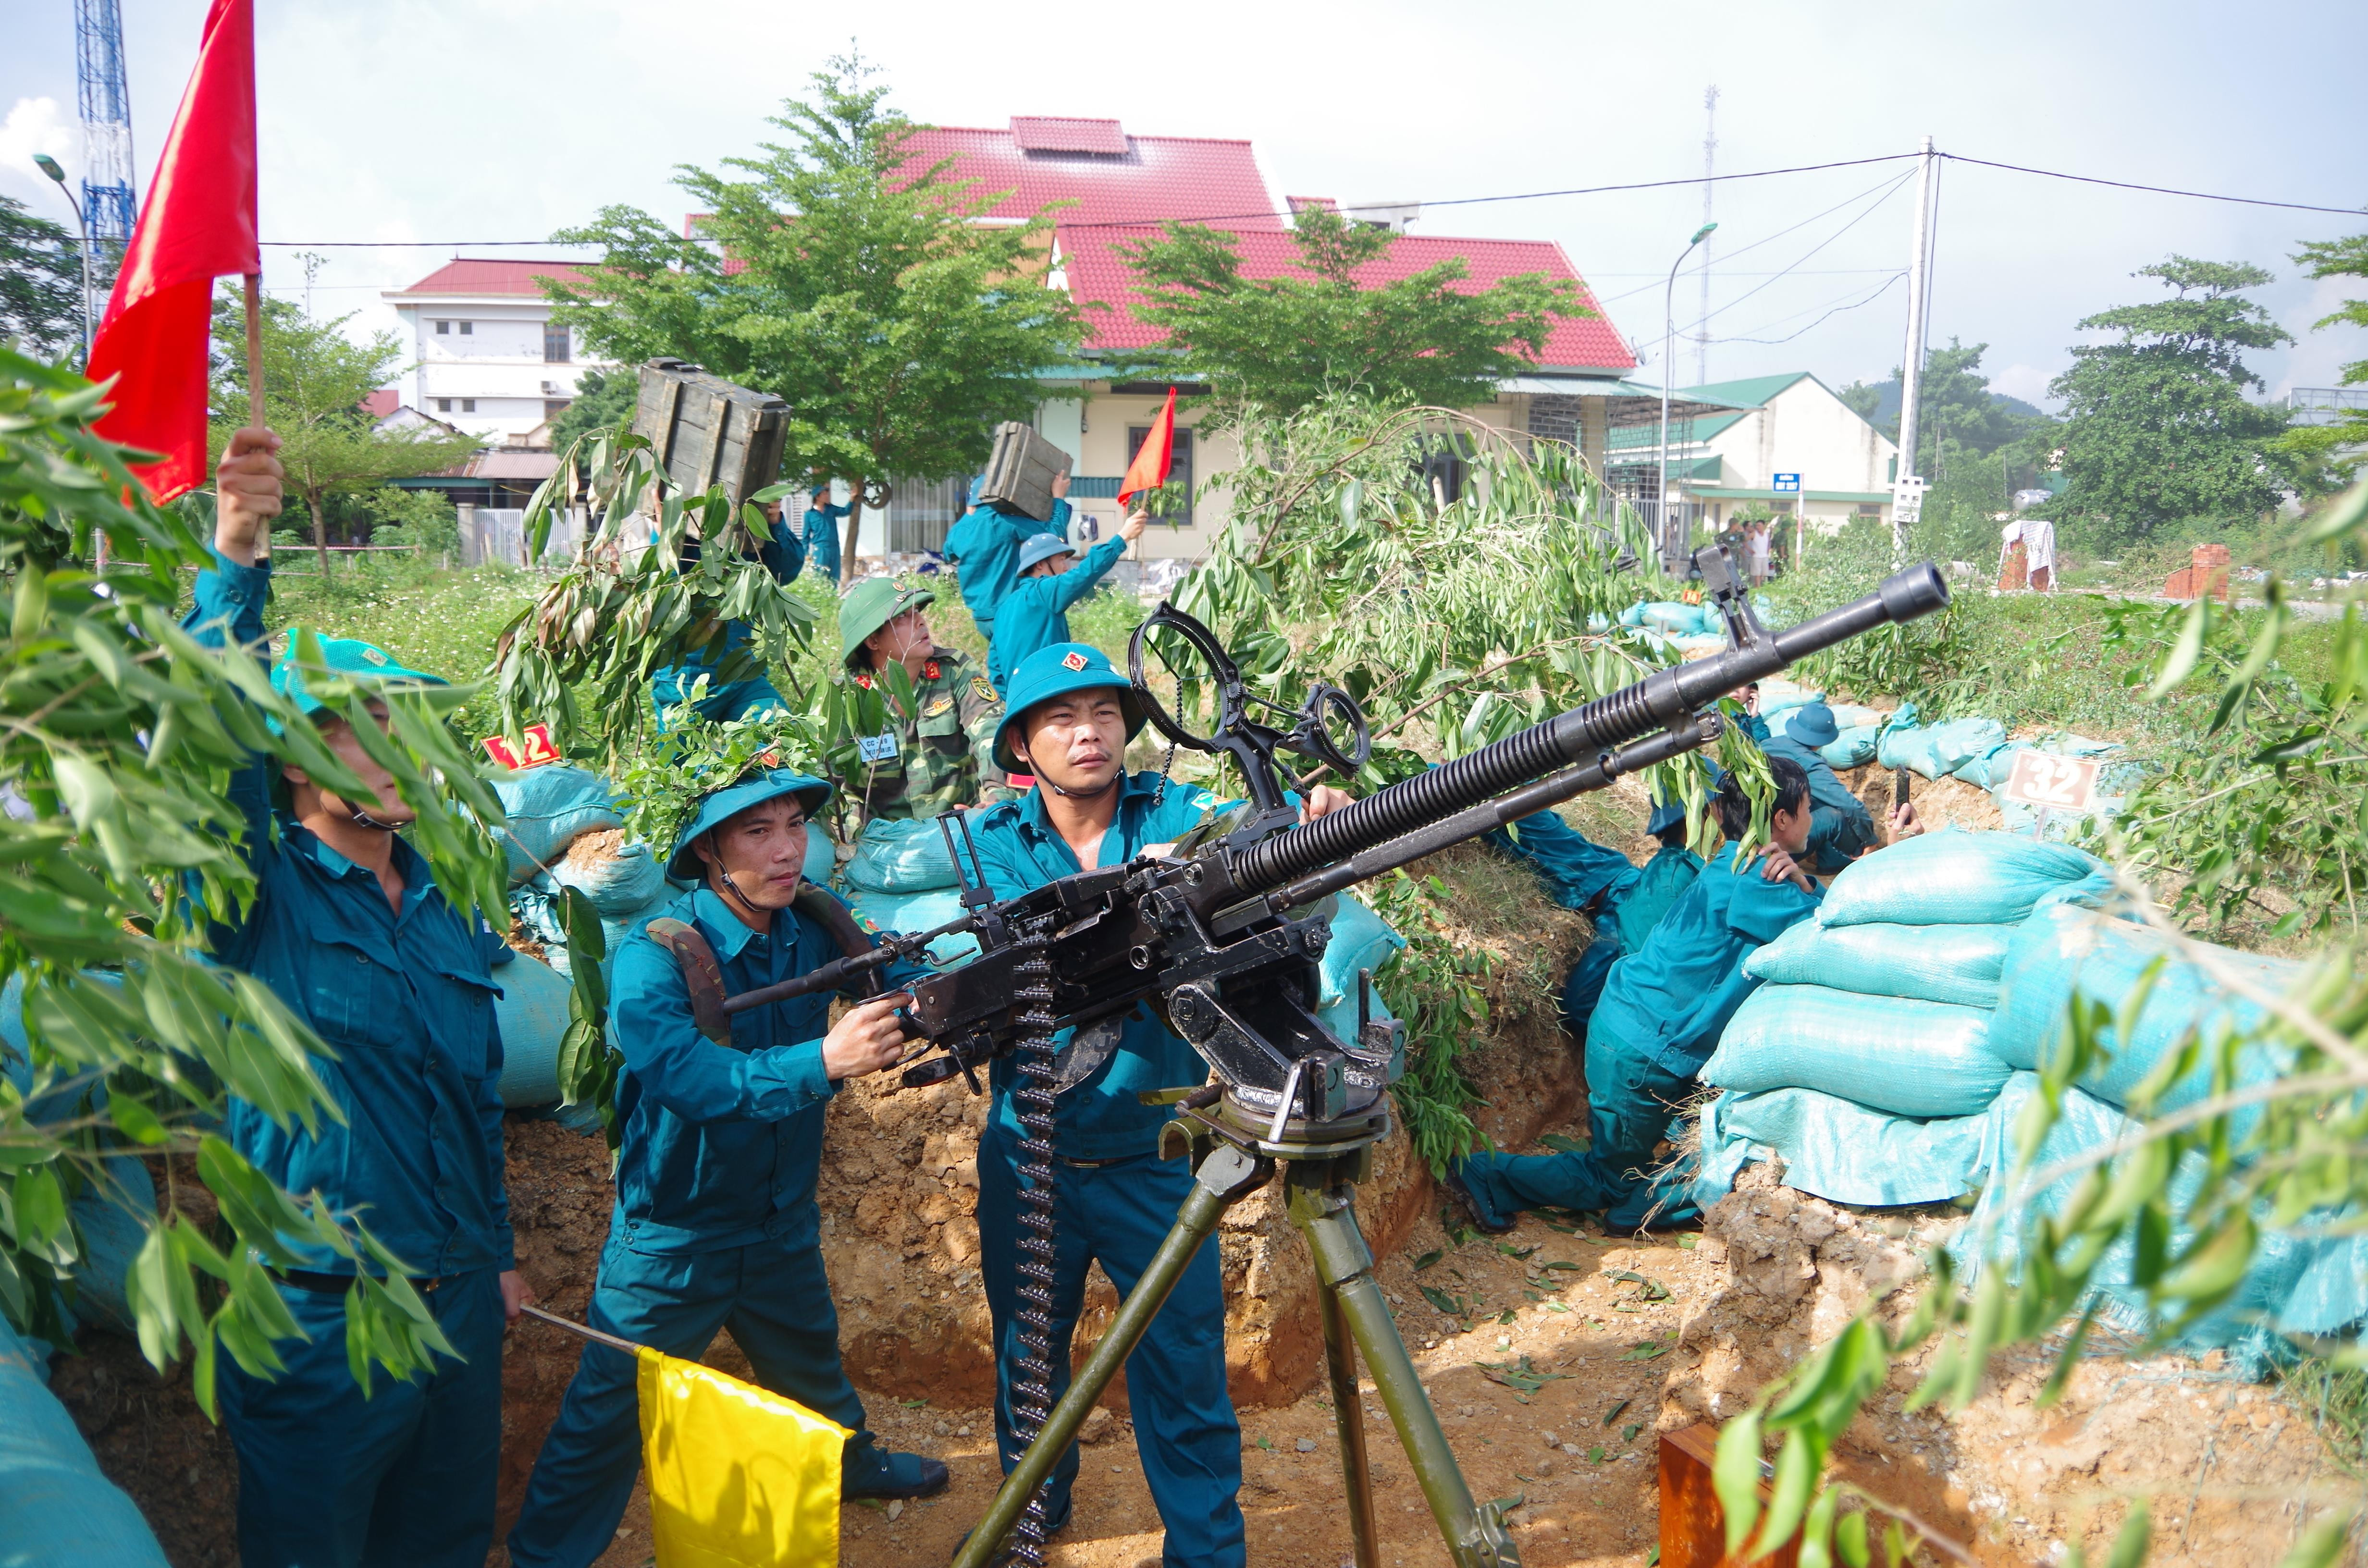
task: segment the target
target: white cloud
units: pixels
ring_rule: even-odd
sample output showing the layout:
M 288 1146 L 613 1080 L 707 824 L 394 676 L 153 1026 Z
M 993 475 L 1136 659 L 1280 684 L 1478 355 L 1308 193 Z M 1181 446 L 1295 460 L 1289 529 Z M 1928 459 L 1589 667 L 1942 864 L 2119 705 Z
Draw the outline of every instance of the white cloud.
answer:
M 2055 372 L 2048 369 L 2023 363 L 2017 363 L 1993 372 L 1989 380 L 1990 390 L 2027 401 L 2044 407 L 2052 401 L 2047 395 L 2047 388 Z
M 51 181 L 36 167 L 34 156 L 45 153 L 56 159 L 65 167 L 70 183 L 79 177 L 80 139 L 79 124 L 65 119 L 56 99 L 45 97 L 17 98 L 0 125 L 0 188 L 51 220 L 61 220 L 63 211 Z

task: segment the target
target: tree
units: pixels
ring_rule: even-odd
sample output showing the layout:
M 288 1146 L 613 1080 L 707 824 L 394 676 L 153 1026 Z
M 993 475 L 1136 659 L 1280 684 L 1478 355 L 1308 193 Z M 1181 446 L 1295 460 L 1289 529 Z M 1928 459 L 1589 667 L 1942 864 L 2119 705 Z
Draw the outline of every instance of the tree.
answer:
M 2348 483 L 2360 463 L 2349 451 L 2368 444 L 2368 409 L 2346 409 L 2332 426 L 2295 426 L 2280 443 L 2288 462 L 2303 480 L 2304 494 L 2328 494 Z M 2314 280 L 2336 277 L 2368 278 L 2368 233 L 2329 242 L 2309 242 L 2294 256 Z M 2346 300 L 2340 309 L 2313 324 L 2314 331 L 2344 324 L 2368 328 L 2368 300 Z M 2345 386 L 2368 384 L 2368 358 L 2343 366 L 2339 381 Z
M 83 1216 L 108 1204 L 131 1209 L 147 1235 L 123 1281 L 144 1355 L 160 1369 L 188 1353 L 196 1398 L 211 1411 L 220 1351 L 258 1377 L 280 1368 L 272 1342 L 298 1333 L 268 1270 L 297 1265 L 288 1242 L 330 1246 L 361 1271 L 347 1298 L 348 1346 L 359 1378 L 374 1363 L 404 1379 L 450 1348 L 404 1274 L 426 1258 L 398 1261 L 356 1220 L 277 1189 L 214 1131 L 233 1095 L 288 1131 L 343 1116 L 311 1064 L 322 1043 L 260 981 L 206 960 L 202 928 L 255 895 L 226 777 L 257 751 L 296 766 L 339 792 L 363 788 L 302 711 L 267 683 L 250 651 L 201 648 L 176 622 L 188 574 L 211 560 L 188 509 L 158 510 L 131 477 L 124 450 L 89 430 L 101 393 L 79 377 L 0 347 L 0 585 L 13 608 L 0 633 L 0 983 L 21 981 L 28 1050 L 0 1079 L 0 1313 L 22 1331 L 63 1342 L 63 1313 L 89 1264 Z M 463 911 L 504 909 L 505 861 L 482 824 L 499 821 L 499 803 L 442 721 L 467 691 L 441 687 L 390 699 L 391 736 L 373 751 L 420 818 L 408 835 L 434 865 L 436 881 Z M 181 1177 L 166 1187 L 164 1212 L 137 1206 L 112 1174 L 126 1150 L 173 1155 Z M 360 689 L 315 666 L 306 687 L 375 738 Z M 102 586 L 83 565 L 102 535 L 115 560 Z
M 0 194 L 0 340 L 13 338 L 40 356 L 54 358 L 80 345 L 83 327 L 81 260 L 74 248 L 79 238 L 61 225 L 32 214 L 22 202 Z
M 2287 424 L 2283 412 L 2248 401 L 2245 391 L 2262 383 L 2245 365 L 2241 353 L 2293 341 L 2262 307 L 2241 295 L 2272 280 L 2271 273 L 2251 265 L 2213 263 L 2176 256 L 2133 275 L 2158 279 L 2175 292 L 2171 299 L 2111 309 L 2079 322 L 2080 329 L 2118 333 L 2119 342 L 2072 347 L 2073 365 L 2049 389 L 2067 404 L 2063 443 L 2066 511 L 2104 517 L 2113 535 L 2132 540 L 2187 518 L 2226 520 L 2260 517 L 2280 502 L 2282 469 L 2273 445 Z
M 266 420 L 284 441 L 280 453 L 290 491 L 303 499 L 312 516 L 315 546 L 324 578 L 329 571 L 324 497 L 376 487 L 388 479 L 439 472 L 461 462 L 482 443 L 475 437 L 452 435 L 430 422 L 381 431 L 362 405 L 367 395 L 399 374 L 399 338 L 390 331 L 358 343 L 344 332 L 351 314 L 326 321 L 312 320 L 291 302 L 265 301 L 262 338 Z M 248 418 L 244 303 L 227 290 L 215 301 L 213 415 L 216 447 Z
M 1588 316 L 1575 281 L 1530 274 L 1506 278 L 1484 290 L 1468 290 L 1465 264 L 1453 257 L 1382 287 L 1360 287 L 1359 275 L 1384 259 L 1398 236 L 1385 226 L 1356 222 L 1325 209 L 1301 211 L 1292 232 L 1299 276 L 1244 278 L 1236 236 L 1201 225 L 1168 222 L 1163 235 L 1121 247 L 1143 283 L 1146 300 L 1133 307 L 1140 318 L 1166 332 L 1193 373 L 1208 378 L 1222 399 L 1289 415 L 1334 395 L 1354 395 L 1382 406 L 1463 406 L 1492 398 L 1497 381 L 1535 362 L 1556 319 Z
M 580 374 L 575 397 L 551 425 L 552 450 L 566 452 L 581 436 L 596 431 L 613 428 L 628 423 L 634 413 L 638 392 L 638 378 L 629 368 L 610 374 L 590 369 Z
M 809 101 L 791 101 L 771 123 L 789 134 L 789 145 L 763 144 L 763 156 L 724 161 L 739 179 L 683 165 L 676 181 L 705 209 L 699 239 L 683 239 L 645 210 L 615 205 L 558 240 L 603 249 L 579 287 L 545 279 L 555 314 L 603 357 L 629 365 L 662 354 L 695 361 L 719 376 L 780 396 L 790 404 L 783 472 L 844 476 L 882 505 L 892 479 L 943 480 L 982 464 L 996 422 L 1030 419 L 1044 396 L 1037 373 L 1072 359 L 1079 334 L 1069 295 L 1047 287 L 1046 218 L 1003 225 L 975 222 L 1002 198 L 950 176 L 951 160 L 912 170 L 905 148 L 912 124 L 885 107 L 886 88 L 866 84 L 873 70 L 858 58 L 838 58 L 814 75 Z M 849 516 L 847 555 L 852 559 L 857 517 Z
M 1964 456 L 1984 457 L 2052 422 L 2025 404 L 1991 391 L 1979 365 L 1988 344 L 1964 346 L 1952 335 L 1948 347 L 1928 349 L 1920 385 L 1918 451 L 1911 471 L 1936 480 L 1949 472 L 1952 447 Z M 1852 382 L 1838 394 L 1843 403 L 1892 439 L 1897 439 L 1903 371 L 1896 368 L 1886 383 Z

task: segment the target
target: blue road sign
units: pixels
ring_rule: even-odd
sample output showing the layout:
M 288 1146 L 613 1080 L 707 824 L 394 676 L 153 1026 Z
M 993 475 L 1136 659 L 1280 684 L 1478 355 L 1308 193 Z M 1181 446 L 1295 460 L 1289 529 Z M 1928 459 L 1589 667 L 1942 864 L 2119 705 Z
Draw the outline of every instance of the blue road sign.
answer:
M 1781 492 L 1790 491 L 1796 492 L 1801 489 L 1801 475 L 1797 472 L 1792 473 L 1776 473 L 1772 475 L 1772 488 Z

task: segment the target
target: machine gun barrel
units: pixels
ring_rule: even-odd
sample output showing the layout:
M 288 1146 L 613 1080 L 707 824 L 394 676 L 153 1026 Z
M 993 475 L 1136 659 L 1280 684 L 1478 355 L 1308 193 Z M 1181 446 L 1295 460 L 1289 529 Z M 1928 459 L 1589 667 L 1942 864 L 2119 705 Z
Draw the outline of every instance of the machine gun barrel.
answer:
M 723 1009 L 727 1016 L 817 992 L 836 990 L 848 981 L 896 960 L 916 954 L 940 937 L 970 931 L 975 927 L 975 915 L 967 915 L 921 934 L 887 933 L 878 946 L 866 952 L 846 956 L 828 962 L 804 975 L 730 996 L 723 1001 Z
M 1645 679 L 1410 779 L 1404 780 L 1309 824 L 1290 828 L 1242 850 L 1232 866 L 1233 886 L 1243 894 L 1271 892 L 1567 767 L 1590 764 L 1657 731 L 1685 727 L 1695 711 L 1738 687 L 1781 671 L 1792 663 L 1887 622 L 1904 622 L 1946 606 L 1949 593 L 1938 571 L 1927 562 L 1887 578 L 1873 595 L 1770 634 L 1745 614 L 1730 614 L 1730 627 L 1747 634 L 1728 652 L 1657 670 Z

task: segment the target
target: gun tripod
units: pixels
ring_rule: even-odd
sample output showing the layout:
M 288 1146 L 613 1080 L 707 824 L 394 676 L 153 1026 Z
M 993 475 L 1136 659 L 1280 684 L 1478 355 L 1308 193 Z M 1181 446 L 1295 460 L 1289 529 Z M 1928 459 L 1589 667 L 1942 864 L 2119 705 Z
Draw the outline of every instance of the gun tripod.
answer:
M 1048 1416 L 954 1561 L 952 1568 L 985 1568 L 1167 1298 L 1185 1268 L 1233 1205 L 1282 1174 L 1288 1216 L 1310 1245 L 1319 1280 L 1323 1331 L 1356 1568 L 1380 1568 L 1357 1359 L 1361 1356 L 1457 1568 L 1519 1568 L 1519 1552 L 1492 1504 L 1474 1503 L 1372 1273 L 1373 1259 L 1355 1221 L 1351 1190 L 1370 1171 L 1372 1149 L 1390 1126 L 1384 1097 L 1361 1113 L 1329 1121 L 1279 1120 L 1228 1096 L 1208 1111 L 1212 1090 L 1189 1096 L 1162 1137 L 1162 1156 L 1191 1158 L 1195 1183 L 1167 1237 L 1085 1365 Z

